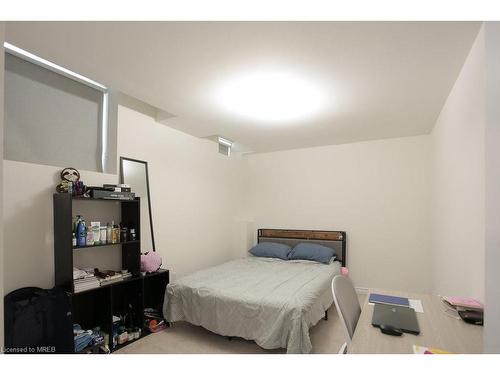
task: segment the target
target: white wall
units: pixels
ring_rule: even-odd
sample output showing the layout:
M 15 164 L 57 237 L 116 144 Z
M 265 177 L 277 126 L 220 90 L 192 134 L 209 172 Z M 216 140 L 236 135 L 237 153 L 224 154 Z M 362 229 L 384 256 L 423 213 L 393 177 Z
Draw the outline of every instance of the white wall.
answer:
M 4 125 L 3 123 L 4 117 L 4 51 L 3 47 L 5 30 L 5 23 L 0 21 L 0 154 L 3 155 L 3 131 Z M 3 234 L 3 228 L 0 232 L 0 305 L 0 347 L 3 347 L 4 343 L 4 326 L 3 321 L 4 309 L 3 305 L 4 287 L 4 274 L 3 270 L 4 268 L 3 261 L 4 256 L 3 241 L 4 241 Z M 0 162 L 0 197 L 2 197 L 3 185 L 3 167 Z M 0 198 L 0 224 L 3 219 L 3 202 Z
M 59 180 L 59 173 L 62 168 L 28 163 L 3 160 L 4 176 L 3 188 L 4 192 L 4 244 L 5 248 L 4 257 L 4 285 L 6 293 L 18 288 L 29 286 L 36 286 L 44 288 L 49 288 L 53 286 L 54 280 L 53 234 L 52 195 Z M 117 175 L 106 175 L 95 172 L 81 171 L 84 182 L 91 185 L 117 181 Z
M 156 122 L 150 117 L 124 107 L 119 107 L 118 118 L 118 155 L 148 161 L 155 236 L 155 246 L 173 272 L 173 276 L 186 274 L 198 269 L 226 261 L 234 257 L 239 245 L 236 241 L 243 230 L 237 220 L 239 208 L 242 165 L 243 161 L 237 157 L 228 158 L 218 153 L 216 143 L 208 140 L 196 138 Z
M 242 230 L 236 220 L 239 195 L 241 160 L 237 158 L 226 158 L 217 153 L 215 142 L 199 139 L 157 123 L 150 117 L 124 107 L 119 107 L 119 130 L 118 147 L 120 155 L 148 161 L 151 188 L 156 246 L 164 261 L 164 266 L 172 269 L 174 277 L 231 259 L 237 246 L 236 241 Z M 52 287 L 54 280 L 52 197 L 61 168 L 4 160 L 4 236 L 6 252 L 4 272 L 5 292 L 26 286 Z M 118 175 L 81 171 L 84 182 L 89 185 L 118 182 Z M 112 251 L 105 254 L 97 254 L 103 267 L 111 265 L 116 262 L 116 254 Z M 90 261 L 87 253 L 78 255 L 79 263 L 86 264 Z
M 481 29 L 459 76 L 439 116 L 431 135 L 432 168 L 431 177 L 431 251 L 432 255 L 434 292 L 444 295 L 461 295 L 474 297 L 484 300 L 484 256 L 485 242 L 484 238 L 485 212 L 484 202 L 485 198 L 485 84 L 484 33 Z
M 486 221 L 486 240 L 485 263 L 486 267 L 485 282 L 485 318 L 484 351 L 488 353 L 500 353 L 500 295 L 500 274 L 499 270 L 500 260 L 500 104 L 500 22 L 485 22 L 486 69 L 486 91 L 487 95 L 486 110 Z
M 426 136 L 254 155 L 243 158 L 226 158 L 216 152 L 216 143 L 198 139 L 155 122 L 151 117 L 125 107 L 118 107 L 118 155 L 147 160 L 149 165 L 156 247 L 175 277 L 243 255 L 259 227 L 274 227 L 348 230 L 348 263 L 357 286 L 385 287 L 423 291 L 429 290 L 427 220 L 428 211 L 427 166 L 428 141 Z M 5 248 L 5 291 L 29 285 L 51 287 L 53 283 L 52 194 L 61 168 L 4 160 Z M 117 181 L 117 176 L 84 171 L 81 177 L 90 185 Z M 82 265 L 90 262 L 86 253 L 77 258 Z M 100 261 L 106 265 L 114 263 L 111 251 L 106 259 Z M 246 177 L 246 189 L 242 190 L 243 173 Z M 240 211 L 245 196 L 246 210 Z
M 347 263 L 356 286 L 388 288 L 398 290 L 428 291 L 430 287 L 431 263 L 429 252 L 429 195 L 428 166 L 429 136 L 412 137 L 251 155 L 246 157 L 248 164 L 248 178 L 246 182 L 246 215 L 249 220 L 254 220 L 255 227 L 343 230 L 347 231 Z

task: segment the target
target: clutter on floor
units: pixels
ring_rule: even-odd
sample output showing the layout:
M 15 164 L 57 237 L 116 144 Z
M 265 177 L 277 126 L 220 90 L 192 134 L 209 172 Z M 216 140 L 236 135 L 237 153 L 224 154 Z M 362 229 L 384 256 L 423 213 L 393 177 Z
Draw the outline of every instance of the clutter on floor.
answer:
M 92 353 L 98 353 L 100 349 L 104 352 L 109 352 L 109 341 L 109 336 L 105 333 L 101 331 L 99 327 L 97 327 L 91 330 L 83 330 L 79 324 L 74 324 L 73 327 L 74 338 L 75 352 L 78 353 L 87 352 L 86 349 L 92 349 Z
M 158 309 L 150 308 L 144 308 L 144 316 L 145 320 L 144 325 L 148 331 L 153 333 L 161 331 L 167 328 L 167 323 Z

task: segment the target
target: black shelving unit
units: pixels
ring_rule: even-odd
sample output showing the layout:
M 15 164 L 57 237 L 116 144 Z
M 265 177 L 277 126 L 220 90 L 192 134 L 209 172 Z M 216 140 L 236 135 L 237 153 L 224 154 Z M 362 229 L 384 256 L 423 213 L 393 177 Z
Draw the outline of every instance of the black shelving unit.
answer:
M 143 310 L 147 307 L 157 308 L 161 312 L 166 287 L 169 281 L 169 270 L 161 270 L 143 276 L 140 271 L 140 199 L 130 200 L 111 200 L 76 197 L 63 193 L 56 193 L 53 198 L 54 212 L 54 244 L 55 284 L 67 292 L 71 302 L 73 322 L 79 324 L 84 329 L 91 329 L 99 326 L 102 331 L 108 333 L 110 350 L 115 351 L 134 341 L 130 341 L 114 347 L 112 337 L 113 315 L 118 316 L 122 315 L 126 312 L 130 314 L 133 321 L 133 325 L 142 329 L 141 338 L 148 334 L 143 326 L 144 322 Z M 74 201 L 85 202 L 101 202 L 105 204 L 112 202 L 118 202 L 120 206 L 120 221 L 136 228 L 137 240 L 113 244 L 104 244 L 76 247 L 72 247 L 72 218 L 75 214 L 74 209 Z M 122 269 L 127 269 L 132 273 L 132 277 L 95 288 L 75 293 L 73 281 L 73 261 L 74 253 L 84 251 L 90 247 L 121 246 Z M 73 331 L 67 333 L 72 342 Z M 74 348 L 67 348 L 66 352 L 74 352 Z M 85 352 L 98 352 L 86 348 Z

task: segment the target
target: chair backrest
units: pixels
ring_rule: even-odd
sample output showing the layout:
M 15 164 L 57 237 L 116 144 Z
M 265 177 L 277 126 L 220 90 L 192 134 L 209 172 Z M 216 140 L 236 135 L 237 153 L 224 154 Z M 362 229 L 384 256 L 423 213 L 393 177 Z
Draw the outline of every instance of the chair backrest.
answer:
M 332 291 L 335 304 L 338 313 L 345 329 L 347 338 L 347 342 L 350 342 L 352 338 L 361 313 L 361 309 L 355 289 L 350 279 L 341 275 L 336 275 L 332 281 Z

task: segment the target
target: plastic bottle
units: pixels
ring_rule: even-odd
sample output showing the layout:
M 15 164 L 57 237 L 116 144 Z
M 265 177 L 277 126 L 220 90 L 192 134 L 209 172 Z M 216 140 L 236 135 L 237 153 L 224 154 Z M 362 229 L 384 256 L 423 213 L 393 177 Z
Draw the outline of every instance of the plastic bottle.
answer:
M 86 229 L 86 242 L 87 246 L 91 246 L 94 245 L 94 233 L 91 226 L 88 226 Z
M 108 221 L 106 229 L 106 233 L 107 243 L 112 243 L 112 227 Z
M 120 243 L 121 242 L 120 235 L 120 225 L 117 224 L 116 223 L 114 231 L 115 230 L 116 239 L 116 243 Z
M 77 246 L 86 246 L 86 225 L 84 220 L 80 217 L 78 222 L 77 225 L 76 238 L 77 236 Z
M 123 223 L 120 223 L 120 234 L 119 236 L 120 242 L 127 242 L 128 240 L 128 228 L 123 225 Z
M 93 234 L 93 239 L 94 245 L 98 245 L 101 243 L 100 240 L 100 222 L 96 222 L 98 221 L 94 222 L 91 222 L 91 226 Z
M 81 220 L 81 216 L 80 215 L 76 215 L 73 219 L 72 224 L 72 229 L 75 234 L 77 233 L 77 226 L 80 220 Z
M 107 242 L 107 227 L 105 226 L 101 226 L 100 229 L 100 240 L 101 244 L 106 244 Z
M 118 226 L 114 224 L 114 220 L 112 223 L 111 235 L 112 241 L 110 242 L 114 244 L 119 243 L 119 231 Z

